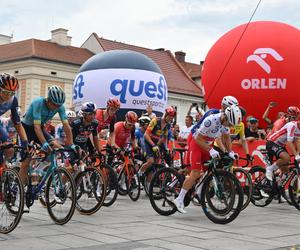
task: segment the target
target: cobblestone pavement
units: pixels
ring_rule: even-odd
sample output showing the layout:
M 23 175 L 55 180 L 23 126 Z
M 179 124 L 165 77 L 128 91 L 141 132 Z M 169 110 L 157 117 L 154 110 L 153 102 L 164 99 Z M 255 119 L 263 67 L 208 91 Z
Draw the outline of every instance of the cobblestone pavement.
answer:
M 286 203 L 280 204 L 274 202 L 266 208 L 259 208 L 250 204 L 248 208 L 240 214 L 236 220 L 227 225 L 217 225 L 208 220 L 203 213 L 201 208 L 191 205 L 187 208 L 188 214 L 177 214 L 167 217 L 159 216 L 152 208 L 148 199 L 143 194 L 139 201 L 133 202 L 127 197 L 119 196 L 117 202 L 110 208 L 102 207 L 96 214 L 89 216 L 84 216 L 77 213 L 67 225 L 59 226 L 53 223 L 47 213 L 46 209 L 41 207 L 37 201 L 32 208 L 30 214 L 24 214 L 18 227 L 11 233 L 7 235 L 0 235 L 0 250 L 33 249 L 106 249 L 145 249 L 149 250 L 156 249 L 223 249 L 299 249 L 296 245 L 300 245 L 300 212 Z

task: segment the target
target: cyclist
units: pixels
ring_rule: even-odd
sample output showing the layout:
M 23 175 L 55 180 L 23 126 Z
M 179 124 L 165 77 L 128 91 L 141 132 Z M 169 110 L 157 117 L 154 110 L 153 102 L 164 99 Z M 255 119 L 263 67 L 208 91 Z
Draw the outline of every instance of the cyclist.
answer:
M 98 138 L 98 132 L 97 130 L 98 126 L 98 122 L 96 118 L 95 120 L 96 106 L 94 103 L 90 102 L 86 102 L 81 105 L 82 116 L 72 121 L 71 125 L 74 143 L 84 150 L 89 150 L 90 153 L 93 153 L 92 149 L 95 148 L 100 154 L 101 150 L 100 144 Z M 92 134 L 93 144 L 89 143 L 90 137 Z
M 111 98 L 107 101 L 107 105 L 106 109 L 98 109 L 97 108 L 95 117 L 98 121 L 98 133 L 99 133 L 104 129 L 109 128 L 109 132 L 110 132 L 108 140 L 108 145 L 113 146 L 111 147 L 115 146 L 114 135 L 113 137 L 114 130 L 114 126 L 116 122 L 116 113 L 119 108 L 120 110 L 120 101 L 116 98 Z
M 114 132 L 113 136 L 115 141 L 115 148 L 123 148 L 130 143 L 134 149 L 136 145 L 135 136 L 135 125 L 138 120 L 138 117 L 136 113 L 132 111 L 128 111 L 125 116 L 125 122 L 121 121 L 117 122 L 114 126 Z
M 232 144 L 239 145 L 241 144 L 246 155 L 247 159 L 251 160 L 252 158 L 249 153 L 249 150 L 247 141 L 245 135 L 245 126 L 243 122 L 241 121 L 240 123 L 231 127 L 230 128 L 230 136 Z M 222 138 L 217 138 L 214 143 L 214 148 L 218 151 L 222 153 L 224 153 L 226 150 L 224 144 L 223 146 Z M 243 107 L 239 107 L 241 111 L 242 117 L 242 118 L 245 116 L 246 112 Z
M 64 131 L 66 135 L 66 145 L 69 145 L 72 149 L 76 150 L 74 143 L 73 145 L 72 132 L 70 126 L 68 122 L 64 105 L 65 99 L 65 93 L 61 87 L 54 85 L 49 88 L 48 92 L 47 97 L 39 97 L 32 101 L 22 121 L 25 130 L 29 141 L 33 141 L 41 145 L 44 151 L 51 151 L 51 147 L 58 147 L 62 146 L 58 144 L 50 134 L 45 131 L 44 126 L 46 122 L 52 119 L 54 115 L 58 113 L 62 122 Z M 25 183 L 26 179 L 28 170 L 29 162 L 21 168 L 20 173 L 21 178 Z M 49 146 L 51 142 L 52 146 Z
M 144 134 L 145 143 L 145 147 L 147 160 L 142 166 L 139 171 L 139 176 L 142 176 L 145 171 L 153 164 L 155 159 L 155 155 L 160 149 L 163 150 L 167 150 L 167 143 L 168 131 L 169 131 L 171 127 L 171 123 L 173 119 L 176 115 L 176 111 L 172 106 L 165 108 L 165 113 L 163 117 L 162 118 L 158 118 L 156 117 L 152 119 Z
M 145 150 L 145 145 L 144 134 L 148 126 L 151 121 L 151 119 L 147 116 L 141 116 L 138 120 L 139 125 L 140 126 L 135 129 L 135 134 L 137 145 L 137 147 L 141 149 L 141 153 L 143 156 L 146 151 Z
M 224 96 L 221 102 L 221 111 L 220 109 L 216 109 L 214 108 L 207 111 L 205 113 L 197 123 L 198 124 L 194 125 L 187 139 L 187 151 L 185 155 L 185 164 L 189 165 L 190 163 L 190 156 L 191 152 L 190 148 L 190 144 L 195 133 L 196 133 L 197 129 L 199 129 L 205 118 L 211 115 L 211 114 L 215 114 L 220 113 L 220 112 L 225 110 L 226 108 L 231 106 L 234 105 L 238 106 L 239 104 L 237 99 L 233 96 Z M 218 142 L 221 144 L 221 141 Z
M 200 127 L 196 132 L 190 144 L 191 171 L 190 176 L 186 178 L 181 189 L 179 196 L 173 201 L 178 211 L 182 213 L 187 213 L 184 209 L 184 197 L 188 191 L 205 172 L 207 170 L 203 163 L 211 158 L 209 157 L 215 158 L 219 157 L 219 152 L 214 149 L 211 145 L 216 138 L 223 136 L 224 138 L 224 144 L 227 151 L 230 157 L 235 158 L 235 153 L 231 149 L 230 144 L 229 127 L 239 124 L 242 118 L 241 112 L 238 106 L 232 105 L 231 107 L 227 107 L 224 112 L 219 113 L 210 115 L 206 117 Z
M 64 124 L 60 123 L 56 125 L 55 130 L 55 138 L 61 145 L 65 145 L 65 141 L 66 137 L 63 127 L 63 125 Z M 67 110 L 66 113 L 69 125 L 71 125 L 72 121 L 76 118 L 76 114 L 75 112 L 71 110 Z
M 11 114 L 11 120 L 16 131 L 20 137 L 22 146 L 27 147 L 28 143 L 27 137 L 24 129 L 21 123 L 19 113 L 18 100 L 15 94 L 19 87 L 18 79 L 12 75 L 3 72 L 0 76 L 0 115 L 4 114 L 10 110 Z M 0 125 L 0 139 L 1 143 L 11 143 L 13 142 L 9 136 L 9 135 L 2 125 Z M 9 159 L 13 157 L 14 153 L 14 148 L 6 149 L 5 148 L 4 152 L 5 159 Z M 0 167 L 3 167 L 4 161 L 3 156 L 1 151 L 0 160 Z
M 268 156 L 272 164 L 274 156 L 276 160 L 271 166 L 267 166 L 266 171 L 266 175 L 267 179 L 272 180 L 273 178 L 273 172 L 280 168 L 282 174 L 288 172 L 288 166 L 284 166 L 290 162 L 290 156 L 286 149 L 286 145 L 290 151 L 295 157 L 295 161 L 300 161 L 299 149 L 300 141 L 300 121 L 293 121 L 299 117 L 300 111 L 296 106 L 292 110 L 289 106 L 288 115 L 288 119 L 292 119 L 292 121 L 288 122 L 280 129 L 274 133 L 268 135 L 266 144 L 266 148 Z

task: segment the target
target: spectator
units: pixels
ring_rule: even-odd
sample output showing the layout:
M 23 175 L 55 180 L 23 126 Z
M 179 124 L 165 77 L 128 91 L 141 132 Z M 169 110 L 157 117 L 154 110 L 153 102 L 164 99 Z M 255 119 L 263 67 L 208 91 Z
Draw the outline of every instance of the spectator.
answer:
M 182 127 L 178 136 L 178 141 L 186 142 L 189 135 L 193 126 L 193 117 L 189 115 L 188 114 L 185 118 L 185 126 Z
M 153 106 L 150 104 L 148 104 L 146 108 L 146 113 L 143 115 L 149 116 L 151 120 L 157 116 L 155 115 L 157 114 L 153 113 Z
M 180 132 L 180 128 L 178 124 L 175 124 L 172 129 L 172 136 L 174 140 L 177 140 Z
M 273 125 L 274 121 L 271 121 L 270 117 L 269 119 L 268 117 L 269 113 L 272 108 L 277 106 L 277 102 L 272 102 L 274 101 L 270 102 L 262 117 L 264 121 L 268 123 L 268 125 Z M 285 115 L 285 113 L 283 112 L 278 112 L 276 120 L 279 119 Z
M 203 115 L 202 111 L 199 110 L 199 107 L 197 103 L 192 103 L 190 107 L 189 108 L 188 113 L 187 111 L 187 116 L 191 116 L 191 111 L 194 106 L 197 112 L 195 116 L 195 119 L 197 123 Z
M 250 117 L 247 121 L 247 125 L 248 125 L 245 130 L 245 134 L 246 140 L 251 142 L 252 141 L 260 139 L 265 139 L 266 135 L 266 133 L 263 129 L 259 128 L 259 120 L 254 117 Z

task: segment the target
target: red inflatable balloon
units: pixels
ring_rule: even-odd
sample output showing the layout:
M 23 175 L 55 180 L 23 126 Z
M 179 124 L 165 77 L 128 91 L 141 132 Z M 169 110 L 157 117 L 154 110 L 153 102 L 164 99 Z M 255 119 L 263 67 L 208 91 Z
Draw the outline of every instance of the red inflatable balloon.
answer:
M 237 27 L 222 36 L 214 45 L 209 52 L 205 60 L 202 75 L 202 82 L 205 92 L 205 100 L 210 108 L 219 108 L 223 96 L 228 95 L 236 96 L 241 106 L 245 107 L 247 111 L 247 115 L 253 115 L 261 120 L 263 113 L 270 101 L 278 102 L 278 106 L 271 110 L 270 117 L 274 120 L 278 111 L 285 111 L 287 107 L 291 105 L 300 106 L 300 97 L 298 84 L 300 84 L 300 72 L 299 68 L 300 50 L 300 32 L 298 29 L 283 23 L 267 21 L 257 21 L 249 24 L 246 29 L 246 24 Z

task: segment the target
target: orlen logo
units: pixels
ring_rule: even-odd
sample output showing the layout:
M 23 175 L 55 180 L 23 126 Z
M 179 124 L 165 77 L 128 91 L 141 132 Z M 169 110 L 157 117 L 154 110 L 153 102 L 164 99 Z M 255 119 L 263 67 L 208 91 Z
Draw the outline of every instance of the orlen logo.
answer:
M 255 78 L 251 79 L 246 79 L 242 80 L 241 85 L 242 88 L 246 90 L 251 89 L 286 89 L 287 79 L 285 78 Z M 278 62 L 282 61 L 284 60 L 282 56 L 275 50 L 271 48 L 257 48 L 251 55 L 247 57 L 247 63 L 252 62 L 254 62 L 263 69 L 266 73 L 270 74 L 271 72 L 271 66 L 267 63 L 265 59 L 266 59 L 268 55 L 274 59 Z
M 253 61 L 257 63 L 265 72 L 269 74 L 271 72 L 271 68 L 269 64 L 264 60 L 267 56 L 268 55 L 272 56 L 276 61 L 283 61 L 283 58 L 278 52 L 271 48 L 257 48 L 252 55 L 248 56 L 247 61 L 248 64 L 251 61 Z
M 73 99 L 76 100 L 78 98 L 83 98 L 82 89 L 83 85 L 84 87 L 83 75 L 79 75 L 76 80 L 75 84 L 73 88 L 73 94 L 74 92 Z
M 159 78 L 159 82 L 158 84 L 151 81 L 147 82 L 143 80 L 138 81 L 134 80 L 124 79 L 116 79 L 111 82 L 110 89 L 111 93 L 115 96 L 119 97 L 121 103 L 126 104 L 127 100 L 126 96 L 129 94 L 134 97 L 156 98 L 160 100 L 166 101 L 166 91 L 167 93 L 166 84 L 164 79 L 161 75 Z

